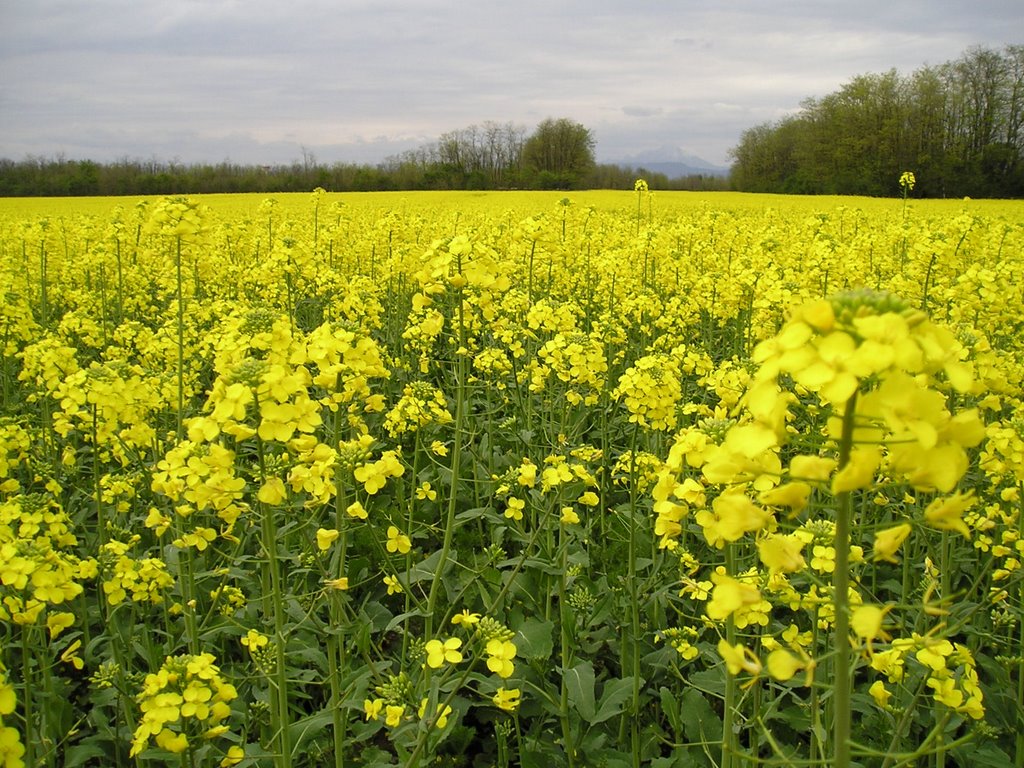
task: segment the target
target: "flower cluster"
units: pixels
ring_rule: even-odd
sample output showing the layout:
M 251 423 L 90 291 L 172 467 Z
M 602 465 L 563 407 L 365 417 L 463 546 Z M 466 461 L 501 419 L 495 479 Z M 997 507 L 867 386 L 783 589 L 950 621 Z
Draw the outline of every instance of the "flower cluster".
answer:
M 537 392 L 551 390 L 553 394 L 562 396 L 572 405 L 595 405 L 604 389 L 608 367 L 603 342 L 592 334 L 558 332 L 539 349 L 530 374 L 530 391 Z M 552 380 L 559 382 L 557 388 L 551 384 Z
M 20 494 L 0 504 L 0 592 L 3 596 L 0 606 L 0 620 L 26 625 L 37 623 L 51 606 L 60 606 L 71 601 L 83 592 L 82 582 L 89 574 L 89 567 L 67 551 L 79 541 L 71 531 L 71 523 L 63 509 L 47 494 Z M 52 632 L 59 626 L 67 626 L 64 620 L 73 614 L 55 613 L 45 619 Z
M 946 400 L 946 392 L 970 393 L 974 386 L 973 366 L 963 359 L 967 352 L 950 331 L 888 294 L 855 292 L 801 306 L 776 337 L 757 346 L 753 358 L 761 364 L 744 402 L 758 425 L 785 439 L 789 399 L 781 396 L 777 380 L 784 375 L 831 407 L 833 415 L 828 424 L 830 437 L 839 441 L 843 424 L 842 409 L 853 403 L 853 448 L 844 465 L 831 477 L 831 492 L 838 493 L 871 486 L 881 468 L 891 477 L 904 478 L 914 489 L 950 493 L 968 467 L 967 449 L 977 446 L 986 436 L 976 408 L 950 412 Z
M 16 694 L 14 688 L 7 679 L 6 671 L 0 664 L 0 762 L 5 766 L 16 768 L 24 765 L 22 757 L 25 753 L 25 748 L 22 743 L 19 731 L 10 725 L 5 725 L 3 718 L 13 714 L 16 706 Z
M 333 196 L 323 190 L 256 203 L 233 198 L 147 200 L 100 217 L 68 200 L 48 219 L 29 213 L 54 203 L 13 200 L 0 213 L 0 390 L 0 623 L 9 637 L 0 651 L 0 754 L 38 763 L 52 743 L 123 752 L 123 693 L 141 688 L 134 758 L 222 765 L 300 751 L 314 761 L 433 763 L 463 742 L 481 746 L 478 761 L 506 764 L 512 754 L 564 754 L 580 765 L 618 760 L 609 743 L 635 755 L 671 743 L 675 762 L 816 761 L 834 751 L 827 727 L 851 701 L 863 715 L 845 742 L 895 764 L 958 758 L 969 735 L 989 737 L 978 756 L 996 763 L 1016 747 L 1004 717 L 1020 654 L 1024 405 L 1020 206 L 992 201 L 905 204 L 915 179 L 903 176 L 904 206 L 882 199 L 773 201 L 770 209 L 724 193 L 714 202 L 669 192 L 655 197 L 642 179 L 629 191 L 580 193 L 584 201 L 528 196 Z M 50 717 L 53 701 L 71 691 L 68 707 L 94 706 L 91 716 Z M 230 734 L 231 709 L 248 719 Z M 65 720 L 82 730 L 68 742 Z
M 109 605 L 116 606 L 128 599 L 137 603 L 146 602 L 159 605 L 164 602 L 166 593 L 175 585 L 175 579 L 168 571 L 165 561 L 152 557 L 134 558 L 128 553 L 139 538 L 135 537 L 129 542 L 111 541 L 104 545 L 99 561 L 104 594 Z
M 385 416 L 384 427 L 393 438 L 408 432 L 413 432 L 432 424 L 443 425 L 453 421 L 444 394 L 439 390 L 423 382 L 415 382 L 406 386 L 399 401 Z
M 887 485 L 906 488 L 905 497 L 916 514 L 891 518 L 888 526 L 874 526 L 873 563 L 898 562 L 898 551 L 915 529 L 956 533 L 969 538 L 976 527 L 974 494 L 955 490 L 969 467 L 970 454 L 987 436 L 978 409 L 963 406 L 979 391 L 974 366 L 953 333 L 889 294 L 853 292 L 799 306 L 775 336 L 757 345 L 752 355 L 758 366 L 747 380 L 733 420 L 685 428 L 677 436 L 653 488 L 656 533 L 663 548 L 680 549 L 690 511 L 708 547 L 721 549 L 751 543 L 763 570 L 753 568 L 737 573 L 718 565 L 705 582 L 693 578 L 699 564 L 684 568 L 682 596 L 703 603 L 705 620 L 730 633 L 784 622 L 784 612 L 804 613 L 786 642 L 761 642 L 761 649 L 720 637 L 717 647 L 730 675 L 768 676 L 788 682 L 802 671 L 804 684 L 812 685 L 818 665 L 799 625 L 834 632 L 842 625 L 863 645 L 863 660 L 899 684 L 906 658 L 911 655 L 927 671 L 926 682 L 936 701 L 974 719 L 983 717 L 983 697 L 971 652 L 955 639 L 892 636 L 899 628 L 897 614 L 867 602 L 854 582 L 840 581 L 839 563 L 857 573 L 869 566 L 864 547 L 846 536 L 839 542 L 836 522 L 816 516 L 820 498 L 857 492 L 874 493 Z M 699 631 L 677 628 L 664 635 L 686 661 L 696 659 Z M 870 688 L 875 701 L 884 708 L 894 694 L 880 681 Z M 825 440 L 817 450 L 807 450 L 815 428 Z M 849 612 L 848 623 L 840 624 L 838 612 Z M 835 584 L 848 591 L 840 602 Z
M 677 423 L 677 406 L 681 397 L 680 372 L 674 358 L 661 354 L 643 356 L 623 373 L 613 394 L 615 398 L 622 401 L 629 413 L 630 421 L 657 431 L 666 431 L 674 429 Z
M 151 742 L 161 749 L 173 753 L 182 753 L 191 746 L 223 736 L 228 733 L 230 727 L 226 723 L 231 714 L 230 702 L 238 696 L 234 686 L 224 680 L 212 654 L 197 655 L 184 655 L 167 658 L 158 671 L 148 674 L 136 698 L 141 715 L 132 743 L 131 756 L 140 755 L 148 749 Z

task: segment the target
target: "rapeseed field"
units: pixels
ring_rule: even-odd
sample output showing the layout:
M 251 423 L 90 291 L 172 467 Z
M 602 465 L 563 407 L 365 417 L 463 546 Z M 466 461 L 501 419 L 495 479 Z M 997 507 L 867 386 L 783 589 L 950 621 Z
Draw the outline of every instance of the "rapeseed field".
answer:
M 908 177 L 903 200 L 650 192 L 640 180 L 632 193 L 411 193 L 7 200 L 0 203 L 0 385 L 0 762 L 6 766 L 653 766 L 1024 766 L 1024 391 L 1024 203 L 968 200 L 916 201 Z

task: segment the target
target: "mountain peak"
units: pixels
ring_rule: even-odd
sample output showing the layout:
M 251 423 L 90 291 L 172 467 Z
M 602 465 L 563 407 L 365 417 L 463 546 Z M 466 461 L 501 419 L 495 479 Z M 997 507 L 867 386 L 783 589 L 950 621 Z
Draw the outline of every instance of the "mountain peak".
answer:
M 677 178 L 692 175 L 726 176 L 729 171 L 728 167 L 718 165 L 691 153 L 676 145 L 663 145 L 635 153 L 611 162 L 620 166 L 645 169 L 653 173 L 662 173 L 671 178 Z
M 690 166 L 710 168 L 715 168 L 715 164 L 685 150 L 681 147 L 672 145 L 662 145 L 655 148 L 644 150 L 628 157 L 631 162 L 683 163 Z

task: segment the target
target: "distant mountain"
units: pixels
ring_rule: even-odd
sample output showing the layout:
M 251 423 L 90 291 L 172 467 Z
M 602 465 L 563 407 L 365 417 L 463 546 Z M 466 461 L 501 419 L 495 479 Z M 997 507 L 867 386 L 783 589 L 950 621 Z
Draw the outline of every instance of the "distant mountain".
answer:
M 688 153 L 679 147 L 668 145 L 634 154 L 618 160 L 609 161 L 613 164 L 636 169 L 643 168 L 650 172 L 664 174 L 670 179 L 694 175 L 717 176 L 723 177 L 729 175 L 729 168 L 717 165 L 695 155 Z

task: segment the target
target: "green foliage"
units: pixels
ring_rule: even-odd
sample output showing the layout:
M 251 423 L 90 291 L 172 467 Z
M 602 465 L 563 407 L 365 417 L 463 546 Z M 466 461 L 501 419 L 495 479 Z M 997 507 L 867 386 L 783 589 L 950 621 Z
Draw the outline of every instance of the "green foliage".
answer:
M 556 120 L 549 118 L 541 122 L 535 131 L 526 141 L 523 147 L 523 162 L 528 170 L 531 187 L 543 189 L 572 189 L 578 187 L 595 165 L 594 154 L 595 141 L 590 130 L 580 124 L 564 118 Z
M 900 756 L 956 766 L 1005 764 L 1021 745 L 1021 602 L 1021 299 L 1019 206 L 974 203 L 952 216 L 948 204 L 872 201 L 819 213 L 797 199 L 766 212 L 738 194 L 734 206 L 713 208 L 691 196 L 651 196 L 640 182 L 629 193 L 497 195 L 433 195 L 327 197 L 321 189 L 292 202 L 239 200 L 235 217 L 180 199 L 145 202 L 104 215 L 47 218 L 0 218 L 6 327 L 0 424 L 0 737 L 18 737 L 28 765 L 363 766 L 710 767 L 728 763 L 832 765 L 831 722 L 851 711 L 857 761 L 876 768 Z M 960 453 L 912 451 L 872 471 L 838 503 L 827 479 L 836 449 L 834 407 L 812 395 L 824 386 L 837 399 L 853 365 L 874 371 L 864 385 L 860 439 L 889 452 L 929 434 L 942 450 L 985 425 L 989 441 L 962 454 L 973 507 L 915 486 L 900 473 L 959 465 Z M 850 512 L 850 600 L 884 613 L 876 629 L 834 630 L 836 538 L 829 524 Z M 876 389 L 896 352 L 912 366 L 911 327 L 944 366 L 883 390 Z M 905 300 L 861 289 L 818 303 L 821 292 L 878 281 L 898 288 Z M 838 684 L 836 634 L 848 633 L 850 679 Z M 722 489 L 751 472 L 764 482 L 740 495 Z M 788 492 L 804 472 L 813 488 L 789 509 Z M 858 326 L 873 337 L 873 351 L 850 354 Z M 797 562 L 779 549 L 781 533 L 803 541 Z M 914 531 L 901 545 L 879 545 L 899 523 Z M 920 392 L 930 375 L 961 387 Z M 882 417 L 914 428 L 894 438 Z
M 652 189 L 726 189 L 725 178 L 700 175 L 676 179 L 638 169 L 610 164 L 595 165 L 590 130 L 564 119 L 544 122 L 531 137 L 523 127 L 489 121 L 442 134 L 435 142 L 392 156 L 377 164 L 338 163 L 321 164 L 308 151 L 301 162 L 261 166 L 224 162 L 216 164 L 188 164 L 126 158 L 112 163 L 54 157 L 30 157 L 22 160 L 0 159 L 0 196 L 54 196 L 182 194 L 256 192 L 262 193 L 297 192 L 319 187 L 332 191 L 435 190 L 535 188 L 559 188 L 630 189 L 638 174 L 648 179 Z M 559 154 L 546 159 L 547 148 L 558 148 Z
M 805 101 L 799 114 L 747 129 L 733 151 L 732 181 L 737 190 L 765 192 L 891 196 L 899 192 L 895 182 L 902 170 L 913 169 L 920 183 L 915 194 L 926 197 L 976 197 L 1007 198 L 1024 196 L 1024 100 L 1019 96 L 1024 88 L 1024 45 L 1008 45 L 1001 51 L 972 47 L 959 60 L 925 68 L 903 77 L 895 71 L 857 76 L 833 93 Z

